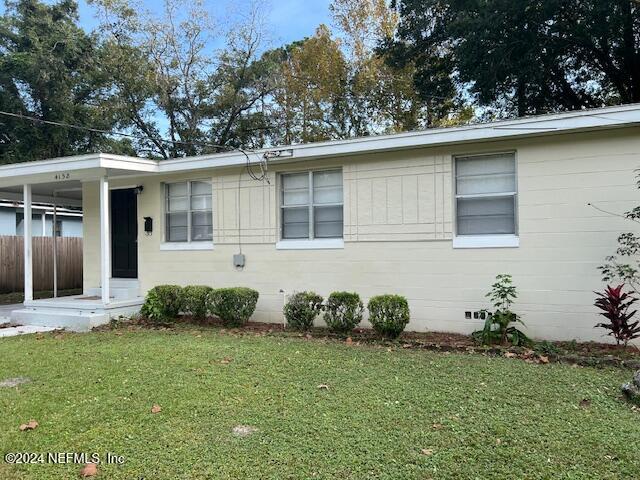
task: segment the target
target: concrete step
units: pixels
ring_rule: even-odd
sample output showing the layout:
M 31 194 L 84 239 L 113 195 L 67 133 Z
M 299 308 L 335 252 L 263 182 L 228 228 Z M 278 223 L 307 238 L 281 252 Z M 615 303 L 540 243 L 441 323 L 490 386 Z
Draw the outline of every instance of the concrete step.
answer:
M 126 279 L 114 278 L 110 280 L 110 297 L 116 300 L 134 299 L 140 296 L 140 289 L 138 279 Z M 101 297 L 102 293 L 100 287 L 94 287 L 93 288 L 89 288 L 85 291 L 85 295 Z
M 61 328 L 78 332 L 86 332 L 97 326 L 108 323 L 111 318 L 116 318 L 120 316 L 128 316 L 139 312 L 143 299 L 134 300 L 130 299 L 112 302 L 106 306 L 92 301 L 77 300 L 71 299 L 58 299 L 54 301 L 36 301 L 27 305 L 23 308 L 15 310 L 11 313 L 11 323 L 18 325 L 29 325 L 46 327 Z

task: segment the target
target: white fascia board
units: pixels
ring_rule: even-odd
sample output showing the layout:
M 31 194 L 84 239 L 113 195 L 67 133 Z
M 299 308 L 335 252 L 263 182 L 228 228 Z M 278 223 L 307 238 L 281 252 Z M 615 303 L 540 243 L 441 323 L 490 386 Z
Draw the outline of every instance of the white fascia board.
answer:
M 17 163 L 0 166 L 0 188 L 18 185 L 24 183 L 42 183 L 55 182 L 54 175 L 58 173 L 68 173 L 72 175 L 68 180 L 85 180 L 102 176 L 110 169 L 128 171 L 138 173 L 155 173 L 159 170 L 157 160 L 107 154 L 88 154 L 33 162 Z

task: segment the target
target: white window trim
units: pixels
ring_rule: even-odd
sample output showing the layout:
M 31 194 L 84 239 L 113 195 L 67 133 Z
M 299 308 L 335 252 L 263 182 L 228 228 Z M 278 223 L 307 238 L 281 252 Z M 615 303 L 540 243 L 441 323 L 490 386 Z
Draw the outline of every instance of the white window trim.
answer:
M 303 250 L 326 249 L 344 249 L 344 240 L 341 238 L 330 238 L 328 239 L 299 239 L 281 240 L 276 243 L 276 249 L 281 250 Z
M 344 173 L 342 167 L 325 168 L 305 170 L 289 172 L 284 172 L 279 175 L 278 195 L 279 199 L 279 215 L 278 236 L 279 240 L 276 245 L 276 249 L 321 249 L 344 248 Z M 301 208 L 298 206 L 283 206 L 283 183 L 282 176 L 300 174 L 302 173 L 308 173 L 308 201 L 309 229 L 309 237 L 297 239 L 286 239 L 282 237 L 283 233 L 283 210 L 289 208 Z M 315 205 L 313 191 L 313 174 L 325 171 L 340 171 L 342 176 L 342 185 L 343 193 L 342 202 Z M 314 206 L 340 206 L 343 210 L 343 215 L 342 236 L 331 238 L 315 238 L 314 219 Z M 282 244 L 282 248 L 277 246 Z M 317 246 L 308 246 L 312 244 Z M 333 246 L 340 244 L 340 246 Z
M 453 240 L 453 248 L 456 249 L 491 248 L 514 248 L 519 247 L 520 240 L 518 235 L 465 235 L 461 236 L 455 236 Z
M 453 222 L 454 228 L 453 249 L 496 248 L 519 248 L 519 199 L 518 176 L 518 160 L 517 151 L 512 150 L 510 151 L 492 152 L 476 154 L 462 154 L 452 156 L 453 173 L 452 177 L 454 194 L 453 199 Z M 475 156 L 480 157 L 490 155 L 498 155 L 501 154 L 513 154 L 514 158 L 515 192 L 504 192 L 499 194 L 457 195 L 457 186 L 456 163 L 457 158 Z M 457 202 L 458 198 L 475 198 L 505 196 L 514 196 L 514 216 L 515 234 L 457 235 Z
M 214 250 L 214 245 L 212 241 L 196 241 L 194 242 L 162 242 L 160 245 L 160 251 L 193 251 Z
M 191 182 L 205 182 L 210 184 L 211 188 L 211 197 L 212 201 L 211 212 L 212 227 L 214 224 L 214 207 L 213 202 L 214 198 L 213 191 L 213 181 L 209 178 L 194 178 L 196 179 L 178 180 L 163 183 L 162 193 L 163 211 L 162 235 L 161 250 L 209 250 L 213 249 L 213 240 L 191 240 L 192 230 L 191 232 L 192 222 L 191 214 L 195 210 L 191 210 Z M 187 217 L 187 229 L 188 241 L 176 241 L 174 242 L 167 240 L 167 224 L 168 206 L 169 198 L 168 193 L 171 184 L 187 183 L 187 200 L 188 204 Z M 176 248 L 172 248 L 171 245 L 176 245 Z M 192 244 L 197 246 L 191 248 Z

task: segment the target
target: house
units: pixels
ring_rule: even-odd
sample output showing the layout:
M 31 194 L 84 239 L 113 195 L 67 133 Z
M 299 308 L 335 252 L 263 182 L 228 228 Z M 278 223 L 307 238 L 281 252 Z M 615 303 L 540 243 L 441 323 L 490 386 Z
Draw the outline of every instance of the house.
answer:
M 0 199 L 0 236 L 22 236 L 24 229 L 24 211 L 22 202 L 18 201 Z M 56 235 L 59 237 L 82 237 L 82 211 L 77 208 L 71 208 L 55 207 L 55 215 Z M 32 235 L 35 237 L 51 237 L 53 232 L 54 216 L 54 205 L 44 203 L 32 204 Z
M 56 325 L 81 330 L 106 321 L 109 317 L 138 310 L 145 292 L 156 284 L 204 284 L 214 286 L 251 286 L 261 293 L 254 321 L 282 322 L 283 296 L 297 290 L 313 290 L 324 295 L 336 290 L 356 291 L 365 299 L 380 293 L 397 293 L 408 297 L 411 310 L 409 329 L 470 333 L 484 323 L 472 314 L 488 306 L 485 296 L 497 273 L 511 273 L 520 293 L 515 307 L 526 324 L 526 332 L 535 338 L 603 340 L 591 293 L 603 287 L 597 266 L 615 250 L 618 233 L 633 229 L 632 223 L 601 211 L 624 212 L 639 203 L 634 170 L 640 167 L 640 105 L 628 105 L 457 127 L 274 148 L 251 152 L 240 151 L 160 161 L 103 154 L 83 155 L 0 167 L 0 194 L 23 195 L 28 219 L 35 199 L 51 198 L 56 190 L 59 203 L 81 202 L 84 214 L 84 297 L 33 301 L 31 283 L 27 275 L 24 309 L 13 312 L 15 322 Z M 25 242 L 25 269 L 32 270 L 30 241 Z M 24 231 L 34 229 L 27 220 Z

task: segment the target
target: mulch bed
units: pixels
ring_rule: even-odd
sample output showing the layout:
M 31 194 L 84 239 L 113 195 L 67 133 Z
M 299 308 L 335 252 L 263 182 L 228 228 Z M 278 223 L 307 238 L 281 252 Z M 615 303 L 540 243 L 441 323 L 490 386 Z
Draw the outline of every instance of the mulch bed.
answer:
M 475 343 L 471 336 L 461 334 L 444 332 L 404 332 L 396 341 L 383 340 L 371 329 L 358 328 L 354 330 L 350 337 L 333 334 L 325 328 L 314 328 L 307 332 L 299 332 L 285 329 L 282 324 L 251 322 L 240 328 L 226 328 L 218 318 L 208 318 L 203 321 L 194 321 L 188 317 L 183 317 L 180 322 L 161 324 L 141 318 L 116 325 L 104 325 L 93 330 L 106 331 L 122 327 L 132 330 L 143 328 L 147 329 L 178 330 L 183 326 L 209 328 L 214 328 L 222 334 L 241 335 L 272 335 L 303 338 L 309 340 L 337 340 L 357 345 L 366 344 L 385 346 L 389 348 L 419 349 L 443 352 L 455 352 L 512 358 L 518 358 L 530 363 L 565 363 L 585 366 L 604 367 L 610 366 L 634 369 L 640 369 L 640 349 L 630 346 L 626 348 L 615 345 L 595 342 L 536 342 L 533 348 L 513 347 L 497 345 L 486 346 Z

